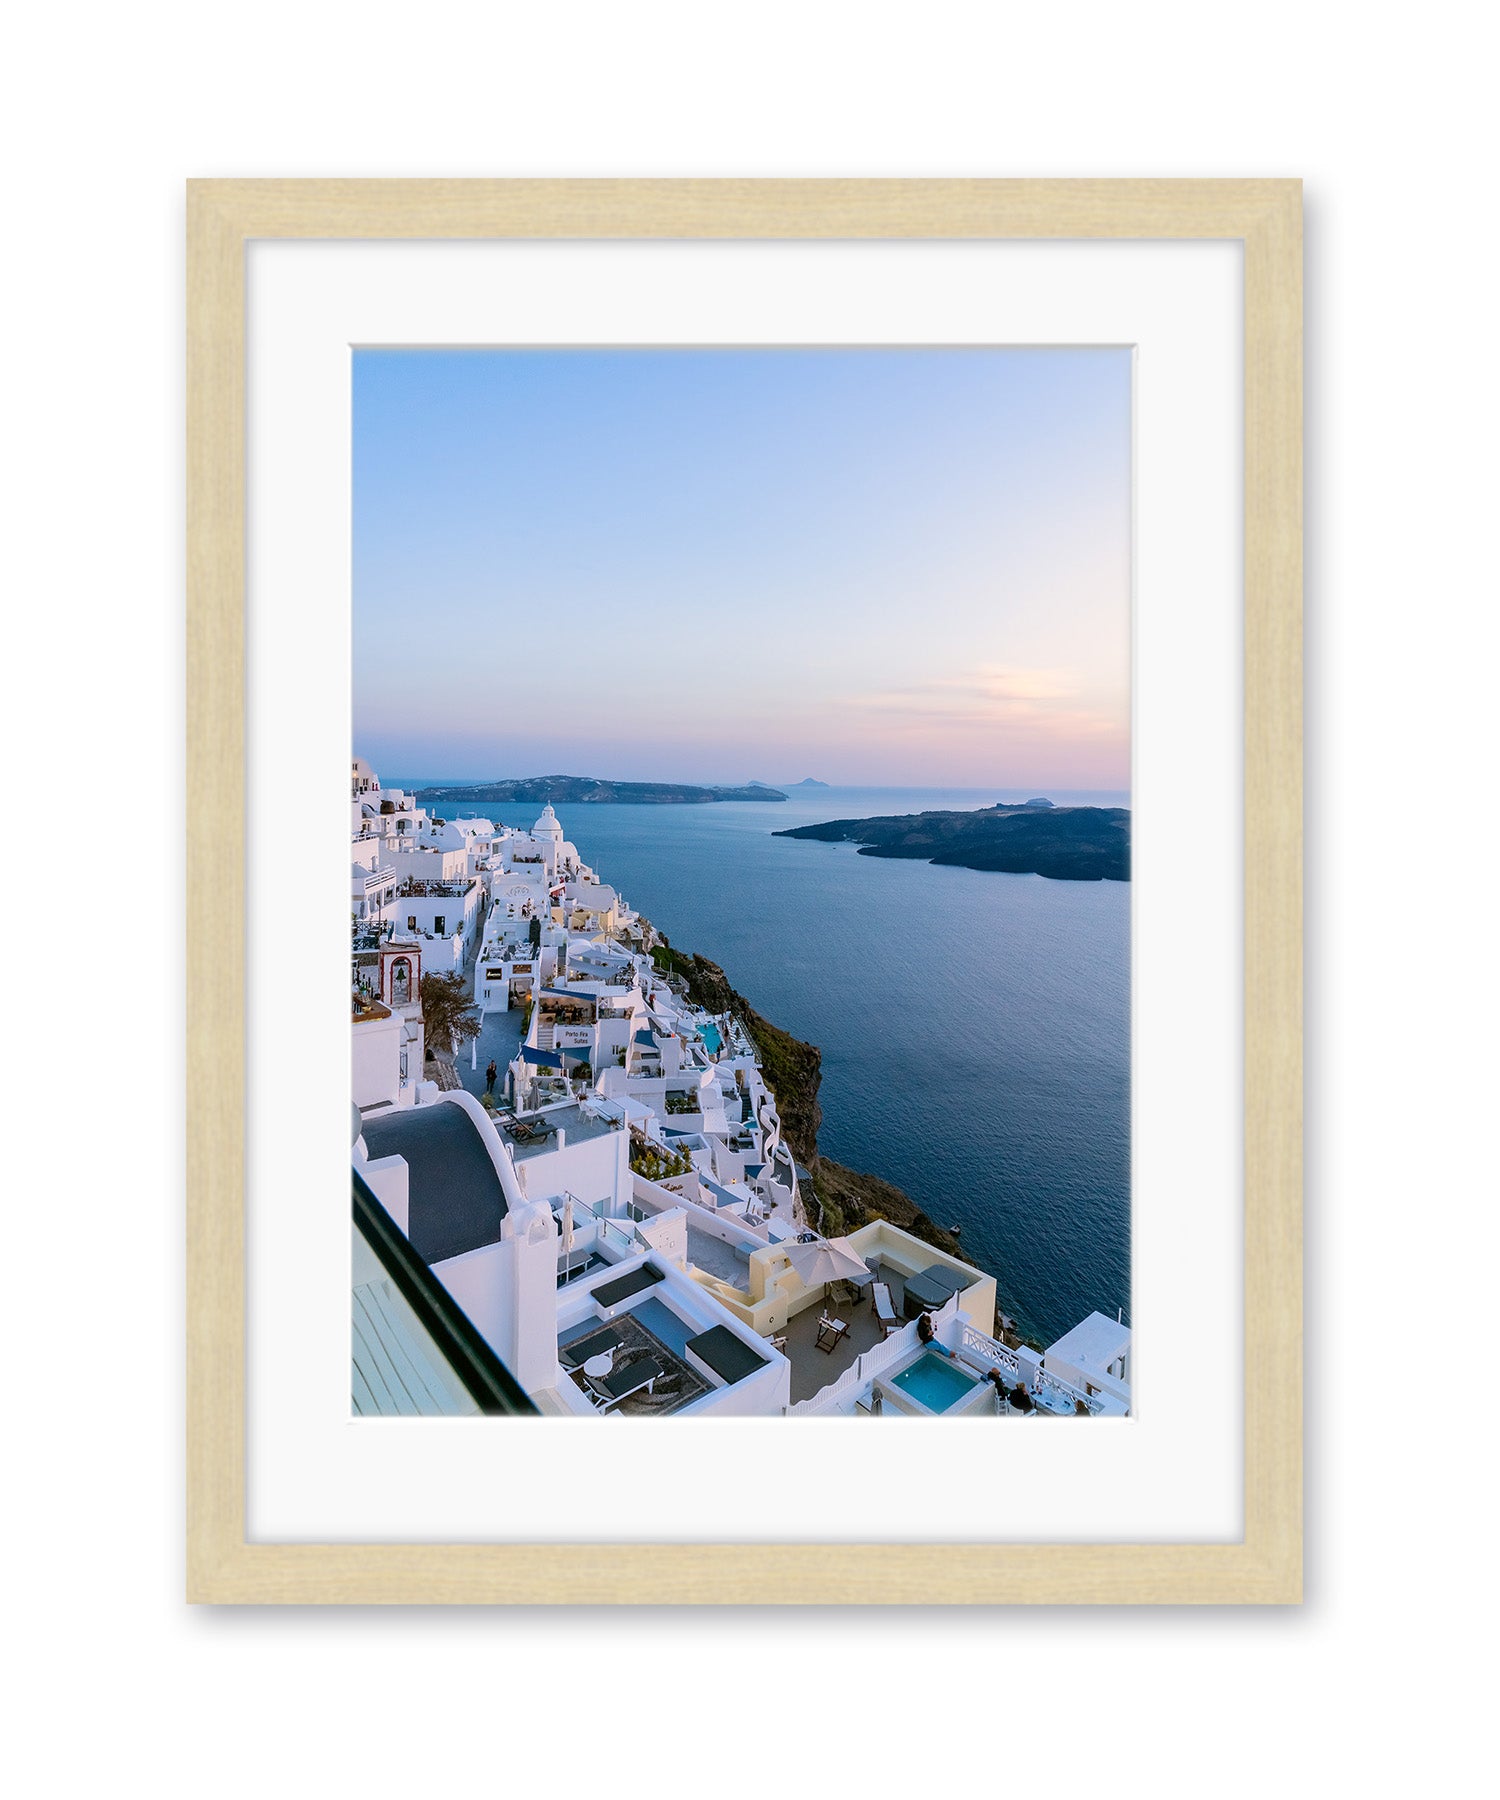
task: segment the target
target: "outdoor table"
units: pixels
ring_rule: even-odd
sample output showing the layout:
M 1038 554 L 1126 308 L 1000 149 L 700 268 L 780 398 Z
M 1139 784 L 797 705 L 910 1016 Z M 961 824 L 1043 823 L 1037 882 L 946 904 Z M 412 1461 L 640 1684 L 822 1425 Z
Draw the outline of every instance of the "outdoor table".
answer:
M 582 1365 L 585 1374 L 596 1379 L 601 1379 L 610 1373 L 613 1362 L 613 1351 L 606 1351 L 589 1359 Z

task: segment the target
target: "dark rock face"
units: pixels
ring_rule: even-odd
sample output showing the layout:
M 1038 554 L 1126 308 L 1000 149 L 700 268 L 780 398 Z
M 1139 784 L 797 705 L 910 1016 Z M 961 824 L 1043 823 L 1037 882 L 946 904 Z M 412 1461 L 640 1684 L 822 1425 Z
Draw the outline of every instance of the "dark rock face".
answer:
M 915 859 L 985 871 L 1038 875 L 1057 880 L 1130 880 L 1130 810 L 1123 808 L 1061 807 L 1029 802 L 1023 806 L 999 806 L 972 812 L 937 812 L 836 821 L 782 830 L 773 835 L 830 842 L 847 841 L 860 845 L 860 855 Z
M 741 801 L 786 800 L 782 791 L 758 784 L 742 787 L 710 787 L 665 783 L 616 782 L 595 778 L 562 775 L 520 779 L 508 779 L 475 785 L 431 787 L 416 790 L 416 799 L 456 806 L 563 803 L 696 804 Z

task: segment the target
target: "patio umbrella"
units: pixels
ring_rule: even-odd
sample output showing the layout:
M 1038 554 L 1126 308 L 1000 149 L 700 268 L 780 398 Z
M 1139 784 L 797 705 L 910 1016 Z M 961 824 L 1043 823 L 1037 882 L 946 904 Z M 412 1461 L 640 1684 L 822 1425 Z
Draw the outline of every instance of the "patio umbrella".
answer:
M 869 1272 L 864 1261 L 845 1238 L 817 1239 L 809 1243 L 792 1243 L 785 1245 L 788 1259 L 804 1285 L 810 1288 L 842 1280 L 864 1280 Z
M 562 1210 L 560 1232 L 564 1274 L 565 1280 L 570 1268 L 570 1260 L 573 1238 L 573 1197 L 570 1192 L 565 1198 Z

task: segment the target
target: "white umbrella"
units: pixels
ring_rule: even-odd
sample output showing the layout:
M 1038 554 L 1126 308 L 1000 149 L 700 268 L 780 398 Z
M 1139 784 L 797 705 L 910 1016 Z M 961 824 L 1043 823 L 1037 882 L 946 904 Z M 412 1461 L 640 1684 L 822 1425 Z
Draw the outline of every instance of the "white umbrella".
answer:
M 570 1257 L 573 1240 L 573 1197 L 570 1192 L 565 1199 L 561 1216 L 561 1246 L 565 1279 L 569 1271 Z
M 811 1288 L 842 1280 L 864 1280 L 869 1272 L 864 1261 L 846 1238 L 816 1240 L 806 1243 L 789 1243 L 784 1246 L 790 1263 L 806 1287 Z

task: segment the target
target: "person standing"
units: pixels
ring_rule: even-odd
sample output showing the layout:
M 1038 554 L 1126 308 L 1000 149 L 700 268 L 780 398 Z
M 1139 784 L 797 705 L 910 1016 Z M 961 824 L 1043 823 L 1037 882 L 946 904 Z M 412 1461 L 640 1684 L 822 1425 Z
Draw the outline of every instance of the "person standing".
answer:
M 485 1080 L 485 1090 L 487 1095 L 493 1094 L 498 1073 L 495 1061 L 492 1057 L 487 1066 Z

